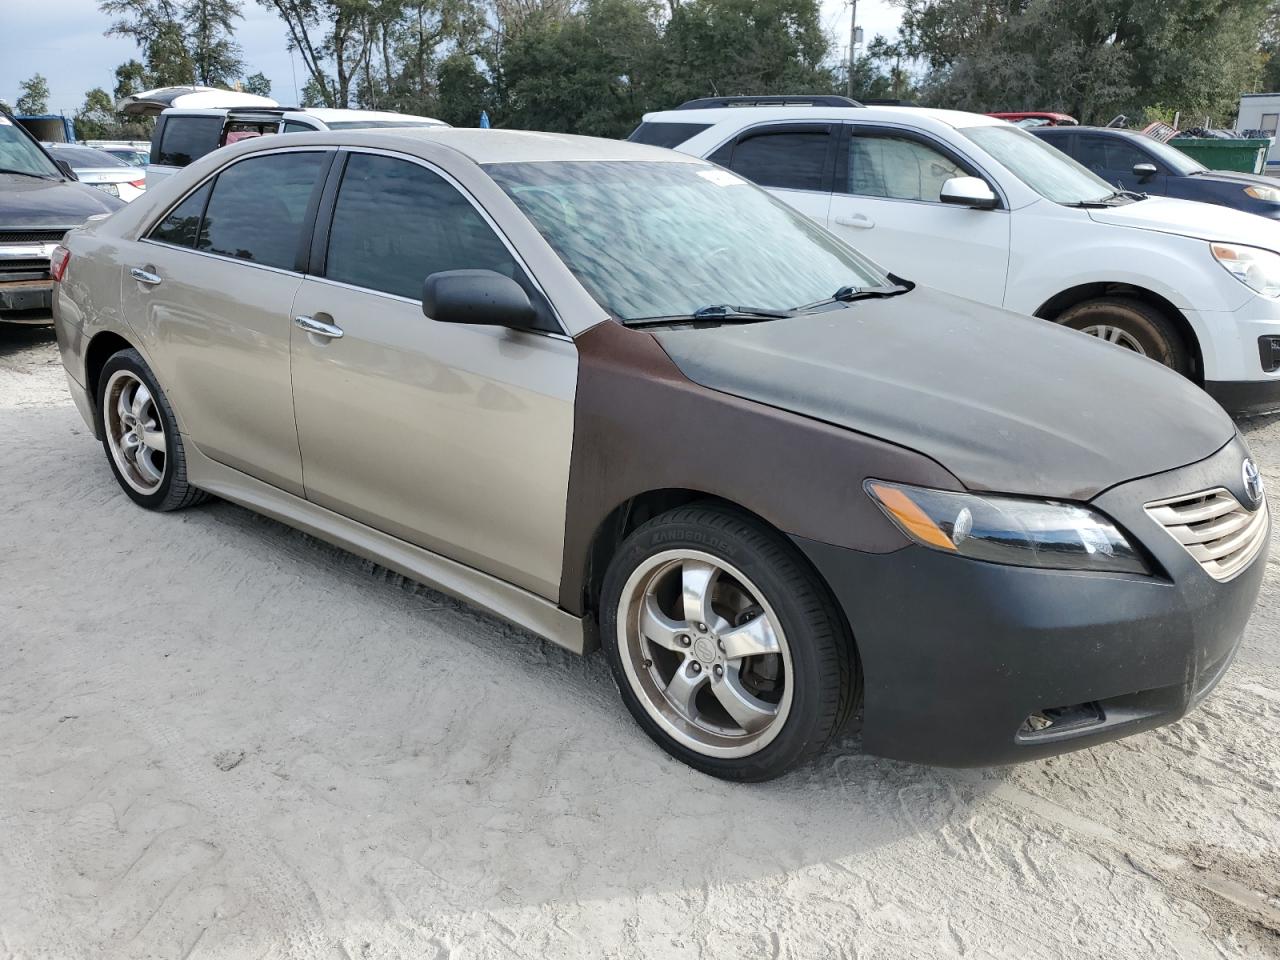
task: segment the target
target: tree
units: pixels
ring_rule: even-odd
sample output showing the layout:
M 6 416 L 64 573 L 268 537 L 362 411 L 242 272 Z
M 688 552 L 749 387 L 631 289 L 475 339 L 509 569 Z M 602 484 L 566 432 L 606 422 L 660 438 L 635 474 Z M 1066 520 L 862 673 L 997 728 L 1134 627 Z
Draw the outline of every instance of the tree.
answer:
M 1061 109 L 1086 122 L 1105 122 L 1118 112 L 1137 117 L 1158 103 L 1190 115 L 1231 116 L 1240 92 L 1256 85 L 1264 58 L 1258 47 L 1269 0 L 1077 0 L 1070 4 L 1044 0 L 897 0 L 904 12 L 902 32 L 905 51 L 922 59 L 931 71 L 925 84 L 929 97 L 942 105 L 974 110 Z
M 234 39 L 234 20 L 243 18 L 238 0 L 189 0 L 183 6 L 183 15 L 188 24 L 187 39 L 197 84 L 208 86 L 229 86 L 242 73 L 244 64 L 240 55 L 241 49 Z
M 86 93 L 84 104 L 76 113 L 74 119 L 77 136 L 82 139 L 104 139 L 113 133 L 117 125 L 113 102 L 109 94 L 102 88 L 93 88 Z
M 35 115 L 47 113 L 49 109 L 48 104 L 49 91 L 47 81 L 41 74 L 37 73 L 30 78 L 20 83 L 21 94 L 16 102 L 16 112 L 21 115 Z
M 149 88 L 151 84 L 144 65 L 136 59 L 132 59 L 116 67 L 114 73 L 116 80 L 114 91 L 114 96 L 117 103 L 124 98 Z
M 269 79 L 261 72 L 257 72 L 245 78 L 242 85 L 244 92 L 266 97 L 270 96 L 271 90 L 271 84 Z
M 480 71 L 474 58 L 461 53 L 455 53 L 444 60 L 439 66 L 437 73 L 437 106 L 432 115 L 454 126 L 478 126 L 481 113 L 485 111 L 496 113 L 492 96 L 490 80 Z

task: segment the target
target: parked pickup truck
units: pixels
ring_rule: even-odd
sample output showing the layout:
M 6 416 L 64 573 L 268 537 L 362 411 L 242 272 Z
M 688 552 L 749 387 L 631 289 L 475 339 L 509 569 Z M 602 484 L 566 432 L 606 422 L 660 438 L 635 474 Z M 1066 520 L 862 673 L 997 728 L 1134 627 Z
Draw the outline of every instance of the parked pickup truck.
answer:
M 0 112 L 0 324 L 48 324 L 52 322 L 50 256 L 65 232 L 95 215 L 106 214 L 122 206 L 122 201 L 77 181 L 70 168 L 53 160 L 28 131 Z

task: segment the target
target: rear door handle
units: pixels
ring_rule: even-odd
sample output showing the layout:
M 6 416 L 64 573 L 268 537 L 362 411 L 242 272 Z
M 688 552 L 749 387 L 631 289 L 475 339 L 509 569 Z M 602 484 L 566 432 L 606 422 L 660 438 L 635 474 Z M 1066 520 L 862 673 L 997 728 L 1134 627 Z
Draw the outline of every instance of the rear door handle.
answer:
M 140 283 L 151 285 L 156 285 L 162 283 L 162 278 L 157 274 L 144 269 L 135 267 L 130 269 L 130 276 L 135 280 Z
M 317 320 L 310 316 L 300 315 L 294 318 L 295 325 L 308 333 L 332 339 L 337 339 L 343 337 L 343 330 L 337 325 Z
M 862 229 L 867 229 L 875 226 L 875 222 L 867 216 L 859 214 L 848 216 L 835 216 L 835 222 L 840 225 Z

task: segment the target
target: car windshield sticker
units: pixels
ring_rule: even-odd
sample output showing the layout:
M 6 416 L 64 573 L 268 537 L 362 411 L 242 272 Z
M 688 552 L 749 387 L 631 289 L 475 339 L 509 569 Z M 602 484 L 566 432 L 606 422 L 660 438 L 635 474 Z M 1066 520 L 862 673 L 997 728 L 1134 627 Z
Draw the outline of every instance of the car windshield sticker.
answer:
M 726 170 L 720 169 L 709 169 L 697 171 L 699 176 L 719 186 L 730 186 L 745 185 L 747 181 Z

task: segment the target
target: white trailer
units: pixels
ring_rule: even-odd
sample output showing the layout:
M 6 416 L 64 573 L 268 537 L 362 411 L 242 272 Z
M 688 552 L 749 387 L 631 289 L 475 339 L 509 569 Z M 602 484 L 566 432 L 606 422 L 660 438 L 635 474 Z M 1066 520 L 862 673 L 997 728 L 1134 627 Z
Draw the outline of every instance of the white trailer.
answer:
M 1267 155 L 1264 172 L 1272 176 L 1280 176 L 1280 150 L 1276 142 L 1277 127 L 1280 120 L 1280 93 L 1253 93 L 1241 95 L 1236 126 L 1237 131 L 1258 131 L 1255 135 L 1261 137 L 1270 137 L 1272 142 Z

